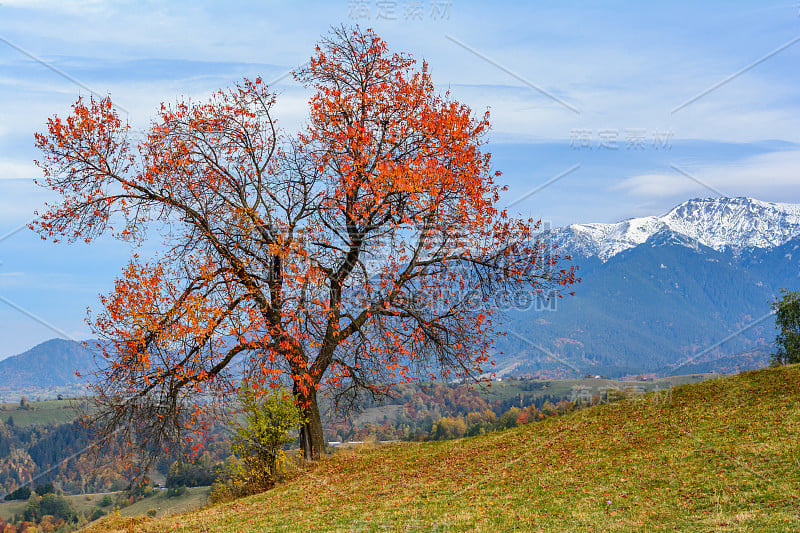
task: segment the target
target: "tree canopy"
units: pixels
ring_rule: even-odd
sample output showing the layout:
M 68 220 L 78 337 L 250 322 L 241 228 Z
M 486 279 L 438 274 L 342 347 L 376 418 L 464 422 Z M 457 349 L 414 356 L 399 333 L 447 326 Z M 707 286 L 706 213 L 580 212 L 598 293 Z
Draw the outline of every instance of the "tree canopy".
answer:
M 91 421 L 105 438 L 119 432 L 147 456 L 185 439 L 194 444 L 219 408 L 244 379 L 263 388 L 289 382 L 306 421 L 300 436 L 306 458 L 318 457 L 325 449 L 316 394 L 322 387 L 343 407 L 361 394 L 384 395 L 392 383 L 422 378 L 478 378 L 490 363 L 496 320 L 492 297 L 497 291 L 555 292 L 576 282 L 574 267 L 566 266 L 553 243 L 539 237 L 537 221 L 515 218 L 498 208 L 500 189 L 485 146 L 490 113 L 474 114 L 469 107 L 435 91 L 427 63 L 391 51 L 372 30 L 337 28 L 320 41 L 308 64 L 294 74 L 312 93 L 308 125 L 295 135 L 280 130 L 273 116 L 276 97 L 262 79 L 246 80 L 205 100 L 163 104 L 144 137 L 138 139 L 118 115 L 110 98 L 78 100 L 67 118 L 52 117 L 37 138 L 45 184 L 60 195 L 32 225 L 45 238 L 91 241 L 103 232 L 136 244 L 147 238 L 147 229 L 160 231 L 169 248 L 149 262 L 134 256 L 89 322 L 105 344 L 101 369 L 91 379 L 96 401 Z

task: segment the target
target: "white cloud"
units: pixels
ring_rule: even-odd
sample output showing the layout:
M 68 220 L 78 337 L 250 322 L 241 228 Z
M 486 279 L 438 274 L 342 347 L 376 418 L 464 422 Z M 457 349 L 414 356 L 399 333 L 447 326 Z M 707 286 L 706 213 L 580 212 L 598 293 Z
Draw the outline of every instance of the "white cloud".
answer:
M 40 172 L 33 162 L 28 163 L 24 162 L 0 161 L 0 180 L 6 180 L 10 179 L 19 180 L 31 180 L 40 176 Z
M 713 194 L 712 188 L 728 196 L 751 196 L 764 199 L 791 188 L 800 188 L 800 150 L 761 154 L 738 161 L 723 164 L 686 166 L 676 165 L 698 181 L 692 180 L 678 171 L 642 174 L 625 179 L 616 186 L 615 190 L 622 190 L 633 196 L 644 197 L 672 197 L 702 194 L 706 195 Z

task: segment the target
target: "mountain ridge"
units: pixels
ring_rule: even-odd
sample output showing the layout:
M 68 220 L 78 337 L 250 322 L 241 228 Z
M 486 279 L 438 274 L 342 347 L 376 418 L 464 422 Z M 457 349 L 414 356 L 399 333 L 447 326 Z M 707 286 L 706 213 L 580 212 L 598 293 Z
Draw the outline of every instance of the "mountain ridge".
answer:
M 690 199 L 660 216 L 643 217 L 612 224 L 578 224 L 550 230 L 562 253 L 572 257 L 571 263 L 577 265 L 582 282 L 573 288 L 574 296 L 558 299 L 556 309 L 549 307 L 510 310 L 504 328 L 507 334 L 497 340 L 498 363 L 519 372 L 548 378 L 593 374 L 614 376 L 712 371 L 726 373 L 768 365 L 776 332 L 770 307 L 782 288 L 800 291 L 800 205 L 771 203 L 748 198 Z
M 82 382 L 75 373 L 89 373 L 94 369 L 95 363 L 94 358 L 95 352 L 82 343 L 67 339 L 55 338 L 43 342 L 22 353 L 0 360 L 0 389 L 11 389 L 15 390 L 70 386 L 78 385 Z M 88 340 L 87 345 L 97 345 L 98 341 Z
M 663 215 L 632 218 L 615 223 L 590 223 L 574 224 L 550 230 L 550 234 L 562 247 L 586 256 L 597 256 L 604 262 L 623 251 L 645 243 L 651 236 L 665 229 L 681 234 L 717 251 L 729 249 L 736 253 L 747 248 L 770 248 L 781 245 L 800 234 L 800 204 L 767 202 L 747 197 L 693 198 L 675 207 Z

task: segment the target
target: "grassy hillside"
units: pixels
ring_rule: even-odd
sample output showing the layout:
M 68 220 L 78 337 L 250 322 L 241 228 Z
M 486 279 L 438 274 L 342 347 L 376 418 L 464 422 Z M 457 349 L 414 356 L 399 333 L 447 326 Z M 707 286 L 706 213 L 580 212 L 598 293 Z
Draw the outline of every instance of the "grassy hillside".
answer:
M 207 501 L 208 497 L 209 487 L 205 486 L 199 487 L 189 487 L 182 495 L 169 497 L 166 490 L 161 490 L 154 495 L 139 501 L 120 510 L 119 514 L 123 516 L 132 517 L 146 514 L 150 510 L 156 510 L 156 517 L 161 517 L 194 510 L 204 505 Z
M 83 400 L 79 399 L 73 399 L 57 400 L 53 399 L 33 402 L 29 402 L 27 409 L 20 407 L 19 403 L 10 403 L 0 404 L 0 419 L 3 423 L 7 422 L 9 418 L 13 418 L 15 425 L 22 426 L 26 426 L 34 424 L 60 424 L 73 422 L 77 415 L 77 406 Z
M 669 394 L 652 395 L 614 404 L 602 405 L 499 433 L 453 441 L 417 444 L 405 443 L 335 455 L 270 492 L 186 514 L 153 520 L 138 518 L 135 526 L 122 516 L 105 519 L 89 531 L 203 531 L 226 532 L 269 531 L 583 531 L 800 531 L 800 366 L 752 372 L 678 387 Z

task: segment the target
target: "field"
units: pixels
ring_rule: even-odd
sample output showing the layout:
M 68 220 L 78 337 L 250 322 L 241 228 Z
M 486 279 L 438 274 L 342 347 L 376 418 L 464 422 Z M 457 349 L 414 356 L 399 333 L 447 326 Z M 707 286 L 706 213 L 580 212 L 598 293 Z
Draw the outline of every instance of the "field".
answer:
M 800 451 L 800 367 L 796 366 L 752 372 L 678 387 L 669 396 L 658 393 L 586 409 L 506 431 L 455 441 L 393 444 L 373 449 L 347 450 L 330 457 L 269 492 L 179 516 L 151 520 L 110 517 L 93 526 L 89 531 L 202 531 L 225 532 L 274 531 L 682 531 L 800 531 L 800 470 L 797 458 Z
M 14 424 L 20 426 L 25 426 L 33 424 L 59 424 L 72 422 L 76 417 L 76 403 L 82 400 L 75 400 L 71 399 L 59 400 L 52 399 L 27 403 L 28 409 L 22 408 L 18 402 L 10 403 L 0 404 L 0 421 L 7 422 L 9 418 L 13 417 Z
M 120 516 L 132 517 L 144 515 L 150 510 L 154 509 L 157 512 L 156 517 L 163 517 L 178 513 L 183 513 L 197 509 L 201 507 L 207 503 L 209 487 L 191 487 L 186 489 L 185 493 L 179 496 L 167 497 L 167 490 L 161 490 L 154 495 L 139 501 L 127 507 L 122 508 L 119 512 Z
M 79 512 L 93 511 L 100 503 L 106 493 L 96 493 L 96 494 L 74 495 L 65 496 L 71 503 L 74 509 Z M 0 502 L 0 517 L 8 521 L 13 515 L 22 512 L 27 504 L 27 500 L 20 501 Z M 113 498 L 119 493 L 110 493 Z M 103 509 L 108 512 L 111 508 L 107 507 Z
M 575 387 L 587 387 L 591 394 L 597 394 L 604 389 L 613 388 L 623 390 L 638 386 L 649 392 L 667 389 L 671 387 L 691 383 L 695 383 L 720 376 L 716 374 L 692 374 L 652 379 L 648 381 L 617 380 L 604 378 L 561 379 L 559 380 L 528 380 L 506 379 L 500 382 L 494 382 L 482 385 L 481 390 L 490 399 L 510 399 L 534 387 L 535 396 L 546 396 L 565 397 L 569 398 Z
M 206 504 L 209 487 L 193 487 L 186 489 L 185 493 L 179 496 L 167 497 L 167 490 L 162 490 L 129 506 L 119 509 L 119 515 L 126 517 L 144 515 L 153 508 L 157 512 L 156 517 L 162 517 L 177 513 L 182 513 L 197 509 Z M 73 495 L 64 496 L 69 500 L 76 511 L 90 514 L 100 503 L 104 496 L 110 494 L 114 499 L 121 493 L 95 493 L 97 494 Z M 1 501 L 0 506 L 0 517 L 7 521 L 14 515 L 23 511 L 28 501 L 15 501 L 9 502 Z M 109 506 L 102 509 L 107 512 L 113 512 L 113 507 Z

